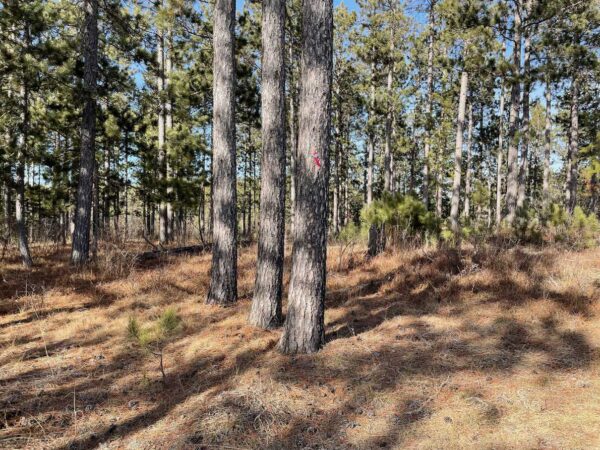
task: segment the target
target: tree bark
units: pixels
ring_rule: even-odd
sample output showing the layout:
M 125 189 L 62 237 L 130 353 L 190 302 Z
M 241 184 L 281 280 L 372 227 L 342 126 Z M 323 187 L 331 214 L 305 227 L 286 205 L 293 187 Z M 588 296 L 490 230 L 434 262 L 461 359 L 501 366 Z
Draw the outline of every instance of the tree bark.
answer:
M 502 174 L 504 150 L 504 120 L 505 98 L 504 80 L 502 83 L 500 95 L 499 124 L 498 146 L 496 158 L 496 167 L 497 172 L 496 175 L 496 226 L 500 225 L 502 218 Z
M 388 94 L 385 127 L 384 169 L 384 192 L 391 192 L 392 188 L 392 127 L 393 107 L 392 94 L 394 61 L 393 54 L 395 49 L 393 24 L 390 33 L 390 59 L 387 76 L 387 96 Z
M 513 33 L 514 40 L 513 55 L 513 64 L 512 83 L 509 120 L 508 138 L 509 142 L 508 151 L 508 166 L 506 196 L 506 203 L 507 211 L 506 220 L 509 225 L 513 224 L 516 216 L 518 187 L 518 169 L 519 127 L 520 73 L 521 61 L 521 27 L 520 2 L 517 1 L 515 7 Z
M 472 174 L 472 144 L 473 122 L 473 106 L 471 102 L 469 104 L 468 119 L 467 144 L 466 142 L 467 151 L 467 155 L 465 179 L 465 196 L 464 203 L 463 216 L 468 219 L 470 218 L 470 201 L 472 190 L 471 182 Z M 482 113 L 483 116 L 483 110 Z
M 172 32 L 170 28 L 167 32 L 167 38 L 165 47 L 165 65 L 164 86 L 166 95 L 165 100 L 165 131 L 166 153 L 166 166 L 165 173 L 167 186 L 166 193 L 167 194 L 166 203 L 167 212 L 166 229 L 167 241 L 172 241 L 174 238 L 174 221 L 173 196 L 174 192 L 172 184 L 173 172 L 173 160 L 172 147 L 170 144 L 170 134 L 173 125 L 172 106 L 172 90 L 170 86 L 172 71 Z
M 15 182 L 16 188 L 15 211 L 15 218 L 17 230 L 18 244 L 21 257 L 22 263 L 26 268 L 31 268 L 33 264 L 28 243 L 28 235 L 26 223 L 25 198 L 25 161 L 29 136 L 29 93 L 27 83 L 23 82 L 20 92 L 22 105 L 21 128 L 17 148 L 17 152 L 16 163 L 17 161 Z
M 84 36 L 84 105 L 81 134 L 80 167 L 75 219 L 75 227 L 73 236 L 71 260 L 74 265 L 81 266 L 89 260 L 90 226 L 93 176 L 95 161 L 96 109 L 97 61 L 98 45 L 98 31 L 97 27 L 98 13 L 98 0 L 84 0 L 83 6 L 85 15 Z
M 576 74 L 572 78 L 571 95 L 571 106 L 570 110 L 571 122 L 569 140 L 569 147 L 567 157 L 566 201 L 567 210 L 572 214 L 576 205 L 578 166 L 577 161 L 579 149 L 578 141 L 579 137 L 578 108 L 579 86 L 579 81 Z
M 260 201 L 260 220 L 256 280 L 253 300 L 249 320 L 251 324 L 263 328 L 270 328 L 279 326 L 282 320 L 281 304 L 283 284 L 285 206 L 285 168 L 286 164 L 285 117 L 285 0 L 263 0 L 262 7 L 262 107 L 262 163 Z
M 427 72 L 427 94 L 426 119 L 424 153 L 423 180 L 423 200 L 427 209 L 429 209 L 430 171 L 430 154 L 432 121 L 433 97 L 433 74 L 434 52 L 434 39 L 435 13 L 434 11 L 436 0 L 430 0 L 429 7 L 429 23 L 430 29 L 428 47 Z
M 235 105 L 235 57 L 234 52 L 235 0 L 216 0 L 214 11 L 213 40 L 214 53 L 213 70 L 213 198 L 213 246 L 211 276 L 211 282 L 206 302 L 210 304 L 227 305 L 237 301 L 237 229 L 236 206 L 237 202 L 236 185 Z
M 157 132 L 158 146 L 157 171 L 159 202 L 159 242 L 165 245 L 168 241 L 168 213 L 166 197 L 166 189 L 167 177 L 166 170 L 167 168 L 165 142 L 165 102 L 164 98 L 165 82 L 165 53 L 164 36 L 162 30 L 157 30 L 157 81 L 158 115 Z M 157 10 L 163 7 L 163 0 L 158 0 L 156 4 Z
M 524 43 L 523 78 L 522 109 L 522 127 L 521 132 L 522 136 L 521 151 L 521 157 L 519 169 L 517 204 L 517 210 L 521 209 L 525 204 L 527 193 L 527 182 L 529 167 L 529 148 L 529 140 L 530 108 L 529 99 L 531 87 L 531 65 L 530 61 L 531 49 L 531 31 L 528 29 L 525 34 Z M 532 5 L 532 0 L 527 0 L 525 7 L 527 14 L 528 19 L 529 17 Z
M 456 137 L 453 186 L 451 202 L 450 223 L 452 231 L 458 240 L 460 236 L 459 212 L 462 158 L 463 136 L 465 116 L 467 92 L 468 86 L 468 73 L 463 69 L 461 76 L 461 80 L 459 98 L 459 102 Z
M 545 98 L 545 114 L 544 147 L 543 177 L 542 188 L 542 196 L 544 209 L 548 209 L 550 200 L 549 195 L 549 185 L 551 158 L 551 130 L 552 126 L 551 105 L 551 88 L 549 80 L 546 81 Z
M 289 304 L 284 331 L 278 347 L 283 353 L 308 353 L 317 351 L 324 345 L 324 307 L 326 280 L 327 206 L 331 112 L 333 24 L 333 0 L 304 0 L 303 5 L 303 29 L 301 83 L 299 118 L 299 148 L 308 153 L 305 157 L 298 158 L 297 171 L 298 186 L 292 262 L 292 271 L 289 293 Z

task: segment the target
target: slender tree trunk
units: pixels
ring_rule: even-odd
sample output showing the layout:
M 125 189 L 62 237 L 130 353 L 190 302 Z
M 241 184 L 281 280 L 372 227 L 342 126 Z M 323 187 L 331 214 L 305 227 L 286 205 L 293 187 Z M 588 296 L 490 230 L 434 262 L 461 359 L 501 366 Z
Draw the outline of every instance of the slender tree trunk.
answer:
M 523 81 L 522 106 L 522 125 L 521 132 L 522 136 L 521 151 L 521 157 L 519 171 L 517 205 L 518 210 L 524 207 L 527 194 L 527 181 L 529 169 L 529 137 L 530 111 L 529 98 L 531 86 L 531 65 L 530 61 L 531 49 L 531 31 L 529 30 L 525 33 L 524 44 Z M 527 16 L 529 17 L 532 5 L 532 0 L 527 0 L 525 7 L 527 12 Z
M 289 304 L 284 331 L 278 347 L 283 353 L 308 353 L 318 351 L 324 344 L 324 308 L 326 276 L 327 211 L 331 107 L 333 27 L 333 0 L 304 0 L 303 5 L 303 30 L 299 124 L 299 148 L 310 151 L 306 158 L 299 158 L 297 166 L 298 190 L 292 261 L 292 271 L 289 292 Z
M 210 304 L 227 305 L 237 301 L 237 229 L 236 206 L 237 202 L 236 185 L 235 105 L 235 56 L 234 52 L 235 0 L 216 0 L 214 11 L 213 38 L 214 55 L 213 70 L 213 97 L 214 101 L 213 112 L 213 246 L 211 276 L 211 283 L 206 302 Z
M 542 193 L 544 210 L 548 208 L 550 199 L 549 196 L 549 185 L 551 158 L 551 130 L 552 126 L 551 105 L 551 86 L 548 78 L 546 81 L 545 98 L 545 111 L 546 115 L 545 119 L 544 142 L 544 153 L 543 172 Z
M 261 328 L 270 328 L 279 326 L 282 320 L 281 304 L 283 287 L 285 204 L 285 171 L 286 165 L 285 122 L 285 0 L 263 0 L 262 7 L 262 114 L 262 161 L 260 203 L 260 222 L 255 290 L 249 319 L 250 323 Z
M 17 149 L 15 186 L 16 184 L 15 214 L 15 218 L 17 229 L 18 245 L 23 265 L 27 268 L 31 268 L 33 263 L 30 253 L 28 241 L 28 235 L 26 221 L 25 198 L 25 169 L 29 130 L 29 94 L 27 85 L 23 82 L 20 93 L 22 105 L 22 120 Z
M 470 218 L 470 211 L 471 207 L 470 202 L 472 191 L 471 181 L 472 175 L 472 144 L 473 122 L 473 106 L 471 101 L 469 104 L 468 117 L 467 145 L 466 143 L 467 150 L 467 155 L 465 179 L 465 194 L 463 216 L 468 219 Z
M 458 241 L 460 237 L 459 213 L 460 197 L 461 174 L 462 158 L 463 135 L 468 84 L 468 73 L 463 69 L 461 76 L 457 125 L 455 151 L 454 172 L 450 218 L 451 229 Z
M 521 64 L 521 28 L 520 1 L 516 1 L 514 20 L 514 29 L 513 66 L 509 121 L 508 138 L 509 143 L 508 148 L 508 166 L 506 196 L 506 203 L 507 211 L 506 220 L 508 224 L 512 226 L 516 216 L 518 188 L 518 175 L 519 169 L 518 165 L 519 131 L 520 70 Z
M 435 22 L 435 15 L 434 11 L 436 0 L 430 0 L 429 7 L 429 27 L 430 25 L 428 48 L 427 71 L 427 94 L 426 119 L 424 153 L 423 180 L 423 200 L 427 209 L 429 209 L 430 171 L 430 160 L 431 133 L 433 117 L 432 118 L 433 100 L 433 75 L 434 53 L 434 42 L 435 36 L 434 32 Z
M 393 55 L 395 49 L 394 36 L 394 30 L 392 25 L 390 32 L 390 62 L 388 67 L 387 80 L 387 95 L 388 93 L 385 129 L 384 169 L 384 192 L 391 192 L 392 188 L 392 128 L 393 106 L 392 98 L 393 76 L 393 66 L 394 62 Z
M 93 176 L 95 161 L 96 109 L 96 90 L 97 70 L 98 34 L 97 26 L 98 12 L 98 0 L 84 0 L 83 5 L 85 17 L 84 36 L 84 106 L 81 133 L 80 168 L 75 217 L 75 227 L 73 235 L 71 262 L 78 267 L 88 262 L 89 256 L 91 205 L 93 181 Z
M 505 93 L 504 82 L 502 82 L 500 97 L 499 124 L 498 146 L 496 158 L 496 171 L 497 169 L 496 178 L 496 226 L 500 225 L 502 218 L 502 172 L 503 166 L 504 144 L 504 119 L 505 97 Z
M 339 235 L 340 223 L 340 218 L 339 214 L 340 206 L 340 171 L 342 138 L 342 134 L 341 130 L 343 117 L 342 118 L 341 106 L 338 106 L 336 117 L 335 135 L 334 162 L 334 177 L 333 200 L 332 208 L 333 212 L 332 222 L 334 236 Z M 339 100 L 339 87 L 336 87 L 336 96 Z
M 173 226 L 174 221 L 173 198 L 173 188 L 172 184 L 173 172 L 173 159 L 172 148 L 169 135 L 173 126 L 172 107 L 172 90 L 170 86 L 172 73 L 172 32 L 170 28 L 167 33 L 167 38 L 165 47 L 165 65 L 164 86 L 166 94 L 165 107 L 165 130 L 166 152 L 166 169 L 165 169 L 167 184 L 167 204 L 166 202 L 167 214 L 166 226 L 167 241 L 171 241 L 174 239 Z
M 166 186 L 167 180 L 166 172 L 167 168 L 165 142 L 165 103 L 164 99 L 165 81 L 165 53 L 164 36 L 161 30 L 157 30 L 157 86 L 158 108 L 158 122 L 157 126 L 158 150 L 157 168 L 159 195 L 159 242 L 165 245 L 168 241 L 168 215 L 166 193 Z M 157 9 L 162 8 L 163 4 L 163 0 L 158 0 L 156 5 Z
M 577 75 L 574 75 L 572 80 L 571 95 L 571 121 L 569 141 L 569 147 L 567 157 L 567 170 L 566 193 L 566 204 L 568 211 L 572 214 L 575 208 L 576 204 L 578 169 L 578 157 L 579 147 L 578 143 L 579 137 L 578 108 L 579 86 L 579 81 Z

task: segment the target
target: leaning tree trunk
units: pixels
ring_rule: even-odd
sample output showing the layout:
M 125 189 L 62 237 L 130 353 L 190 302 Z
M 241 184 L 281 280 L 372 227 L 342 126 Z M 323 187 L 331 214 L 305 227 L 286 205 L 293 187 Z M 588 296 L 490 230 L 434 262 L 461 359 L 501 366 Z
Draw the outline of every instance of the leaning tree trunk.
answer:
M 544 147 L 543 177 L 542 188 L 542 196 L 544 209 L 547 209 L 549 205 L 549 183 L 551 159 L 551 129 L 552 125 L 551 106 L 551 88 L 549 80 L 547 78 L 545 93 L 545 114 Z
M 285 0 L 263 0 L 262 7 L 262 121 L 262 164 L 260 200 L 260 222 L 256 279 L 254 295 L 249 320 L 251 324 L 263 328 L 272 328 L 280 325 L 282 319 L 281 304 L 283 285 L 285 200 L 285 168 L 286 164 L 285 125 L 285 61 L 284 57 L 285 41 Z
M 83 6 L 85 15 L 84 41 L 84 106 L 81 133 L 80 168 L 75 218 L 75 227 L 73 236 L 71 260 L 74 265 L 81 266 L 89 260 L 90 235 L 90 226 L 92 195 L 93 175 L 95 163 L 96 108 L 97 61 L 98 43 L 98 31 L 97 27 L 98 13 L 98 0 L 84 0 Z
M 235 61 L 234 48 L 235 0 L 216 0 L 214 12 L 213 39 L 214 54 L 213 71 L 213 187 L 213 245 L 211 275 L 211 282 L 206 302 L 210 304 L 227 305 L 237 301 L 237 228 L 236 205 L 237 201 L 236 186 L 235 106 Z
M 578 111 L 579 81 L 575 74 L 572 81 L 571 96 L 571 109 L 570 114 L 571 118 L 571 122 L 567 160 L 566 200 L 566 205 L 569 213 L 573 213 L 576 205 L 577 184 L 578 166 L 577 161 L 579 149 L 578 143 L 579 137 Z
M 506 196 L 506 205 L 507 211 L 506 220 L 509 225 L 513 224 L 516 216 L 518 188 L 518 174 L 519 170 L 518 166 L 519 128 L 520 73 L 521 59 L 521 20 L 519 8 L 515 7 L 514 26 L 513 71 L 509 119 L 508 136 L 509 143 L 508 150 L 508 166 Z
M 459 98 L 455 151 L 454 172 L 453 185 L 451 201 L 450 223 L 451 229 L 457 240 L 460 238 L 459 213 L 461 176 L 463 138 L 468 82 L 468 74 L 466 70 L 462 70 Z
M 317 351 L 324 345 L 324 309 L 326 272 L 327 209 L 331 107 L 333 25 L 333 9 L 332 0 L 304 0 L 303 5 L 303 42 L 299 115 L 299 149 L 307 154 L 297 160 L 297 172 L 296 227 L 294 231 L 294 238 L 288 312 L 284 330 L 278 348 L 285 353 L 308 353 Z

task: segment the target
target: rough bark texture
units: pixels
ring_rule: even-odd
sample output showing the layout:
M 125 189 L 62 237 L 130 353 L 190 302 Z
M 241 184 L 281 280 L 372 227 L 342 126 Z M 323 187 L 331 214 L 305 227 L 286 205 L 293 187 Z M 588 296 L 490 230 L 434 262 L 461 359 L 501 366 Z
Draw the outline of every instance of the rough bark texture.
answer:
M 432 120 L 433 98 L 433 74 L 434 52 L 434 31 L 435 19 L 434 10 L 436 1 L 431 0 L 429 7 L 429 25 L 431 29 L 429 34 L 427 68 L 427 94 L 426 119 L 424 153 L 423 180 L 423 200 L 427 209 L 429 209 L 429 200 L 430 170 L 429 166 L 430 153 Z
M 29 269 L 33 264 L 28 244 L 28 235 L 26 223 L 25 200 L 25 156 L 27 151 L 27 147 L 29 130 L 29 103 L 27 86 L 24 83 L 21 88 L 22 114 L 22 120 L 17 152 L 17 160 L 15 184 L 16 186 L 15 212 L 15 218 L 17 230 L 18 245 L 23 265 Z
M 453 185 L 451 201 L 450 223 L 451 229 L 457 238 L 460 236 L 459 214 L 460 196 L 461 174 L 462 157 L 463 135 L 465 117 L 466 103 L 468 84 L 468 74 L 464 69 L 461 75 L 461 80 L 459 98 L 459 102 L 456 137 L 454 169 Z
M 508 151 L 508 166 L 506 196 L 506 205 L 507 211 L 506 220 L 509 225 L 513 224 L 516 215 L 518 188 L 518 169 L 519 125 L 519 117 L 520 83 L 519 79 L 521 62 L 521 20 L 519 8 L 517 3 L 514 18 L 514 28 L 513 67 L 513 75 L 510 105 L 508 137 L 509 142 Z
M 90 235 L 93 177 L 95 162 L 96 109 L 97 60 L 98 44 L 98 31 L 97 27 L 98 11 L 98 5 L 97 0 L 85 0 L 83 4 L 85 16 L 84 35 L 84 107 L 82 120 L 81 137 L 79 182 L 78 186 L 75 219 L 75 226 L 73 234 L 71 262 L 79 267 L 89 260 Z
M 167 184 L 167 216 L 166 225 L 167 231 L 166 233 L 167 241 L 172 241 L 174 238 L 174 221 L 173 194 L 173 187 L 171 181 L 173 177 L 172 160 L 172 153 L 169 135 L 172 129 L 173 124 L 172 105 L 172 98 L 170 85 L 172 69 L 172 30 L 167 31 L 167 45 L 165 45 L 165 66 L 164 87 L 166 92 L 165 103 L 165 132 L 166 154 L 166 167 L 165 172 Z
M 283 279 L 284 246 L 285 192 L 285 167 L 286 163 L 285 126 L 285 67 L 284 50 L 285 0 L 263 0 L 262 7 L 262 150 L 262 163 L 260 203 L 260 222 L 256 279 L 254 295 L 249 320 L 251 324 L 264 328 L 272 328 L 280 325 L 282 319 L 281 306 Z
M 576 75 L 572 79 L 571 96 L 571 112 L 570 110 L 571 121 L 569 141 L 569 147 L 567 157 L 567 169 L 566 192 L 566 205 L 569 212 L 572 213 L 576 205 L 577 184 L 578 166 L 577 161 L 579 149 L 578 143 L 579 137 L 578 107 L 579 87 L 579 81 Z
M 167 166 L 166 159 L 165 136 L 165 104 L 164 100 L 165 78 L 165 60 L 164 37 L 160 29 L 157 33 L 157 67 L 158 71 L 157 76 L 158 114 L 157 134 L 158 154 L 157 162 L 158 168 L 158 180 L 160 201 L 159 208 L 159 242 L 165 245 L 168 241 L 168 212 L 166 198 L 166 170 Z M 157 9 L 162 7 L 162 0 L 157 2 Z
M 386 114 L 385 131 L 384 167 L 384 189 L 386 192 L 390 192 L 392 188 L 392 128 L 393 106 L 392 98 L 393 76 L 393 58 L 388 67 L 387 80 L 387 86 L 388 102 Z M 394 29 L 391 27 L 390 34 L 390 54 L 393 55 L 395 47 L 394 42 Z
M 531 51 L 531 31 L 527 31 L 525 35 L 524 44 L 523 78 L 524 78 L 522 98 L 522 122 L 521 133 L 522 137 L 521 150 L 521 156 L 519 170 L 517 204 L 517 210 L 521 209 L 525 204 L 527 193 L 527 182 L 529 167 L 529 137 L 530 111 L 529 98 L 531 86 L 531 65 L 530 61 Z M 526 1 L 526 8 L 528 16 L 532 6 L 530 0 Z
M 499 117 L 499 125 L 498 146 L 496 160 L 497 165 L 496 184 L 496 226 L 500 225 L 502 217 L 502 174 L 504 150 L 504 119 L 505 97 L 504 82 L 501 87 Z
M 471 102 L 469 104 L 468 120 L 467 143 L 466 142 L 467 152 L 466 170 L 465 177 L 465 193 L 463 214 L 466 218 L 470 218 L 470 201 L 472 189 L 471 183 L 472 173 L 472 143 L 473 121 L 473 106 Z
M 236 205 L 237 201 L 236 182 L 235 109 L 235 69 L 234 48 L 235 0 L 217 0 L 214 8 L 213 43 L 214 51 L 213 74 L 213 184 L 212 188 L 213 220 L 213 246 L 210 289 L 207 298 L 206 303 L 224 305 L 234 303 L 237 299 L 237 230 Z
M 543 178 L 542 191 L 542 196 L 544 208 L 549 207 L 549 182 L 551 158 L 551 129 L 552 125 L 551 106 L 551 88 L 549 82 L 546 82 L 545 97 L 545 111 L 546 115 L 545 119 L 544 144 Z
M 304 0 L 303 5 L 303 29 L 299 118 L 299 150 L 302 157 L 298 158 L 297 173 L 296 227 L 294 231 L 292 270 L 289 293 L 289 304 L 284 331 L 278 347 L 283 353 L 308 353 L 317 351 L 324 345 L 324 308 L 326 271 L 327 209 L 331 107 L 333 23 L 333 9 L 332 0 Z

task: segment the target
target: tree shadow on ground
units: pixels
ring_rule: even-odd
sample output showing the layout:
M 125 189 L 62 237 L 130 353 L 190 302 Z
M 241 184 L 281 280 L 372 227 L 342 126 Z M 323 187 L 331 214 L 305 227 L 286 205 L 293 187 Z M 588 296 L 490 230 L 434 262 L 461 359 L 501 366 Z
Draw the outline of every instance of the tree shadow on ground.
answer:
M 475 291 L 486 291 L 486 302 L 512 308 L 537 298 L 549 299 L 568 313 L 591 317 L 590 298 L 579 299 L 544 288 L 545 278 L 552 273 L 554 261 L 528 255 L 516 263 L 491 260 L 472 253 L 459 254 L 440 250 L 416 255 L 386 273 L 368 267 L 368 279 L 328 293 L 327 306 L 333 317 L 328 323 L 327 346 L 321 354 L 292 357 L 280 356 L 274 348 L 278 332 L 240 331 L 240 322 L 231 322 L 232 317 L 245 318 L 249 306 L 247 301 L 225 310 L 219 308 L 200 318 L 192 317 L 194 326 L 186 330 L 185 339 L 192 339 L 200 333 L 210 332 L 223 343 L 218 351 L 202 351 L 186 362 L 168 364 L 168 383 L 165 387 L 155 380 L 143 386 L 140 369 L 148 356 L 125 346 L 107 360 L 88 353 L 96 344 L 114 345 L 109 336 L 91 339 L 68 339 L 29 349 L 26 357 L 36 360 L 78 347 L 88 358 L 76 366 L 71 363 L 59 370 L 35 368 L 1 380 L 0 409 L 4 410 L 4 425 L 0 426 L 0 438 L 18 433 L 39 433 L 39 428 L 70 430 L 78 414 L 68 410 L 74 395 L 84 413 L 97 421 L 91 429 L 67 440 L 62 449 L 92 448 L 114 440 L 122 441 L 174 414 L 176 409 L 202 394 L 203 404 L 187 411 L 199 428 L 179 431 L 189 448 L 215 447 L 248 443 L 253 435 L 266 449 L 311 448 L 357 448 L 348 436 L 371 422 L 380 424 L 376 433 L 360 442 L 360 449 L 402 446 L 404 432 L 432 414 L 436 396 L 448 386 L 450 376 L 467 370 L 487 374 L 510 373 L 530 355 L 540 355 L 540 371 L 557 371 L 588 367 L 599 355 L 581 332 L 563 330 L 551 315 L 534 324 L 504 315 L 486 326 L 465 321 L 456 329 L 437 330 L 425 321 L 425 316 L 458 316 L 472 306 L 466 298 Z M 299 411 L 285 405 L 272 409 L 258 398 L 238 392 L 237 379 L 255 373 L 294 394 L 311 399 L 311 405 Z M 107 421 L 101 412 L 119 404 L 127 404 L 129 398 L 139 401 L 116 421 Z M 205 426 L 217 413 L 226 411 L 229 425 L 213 434 Z M 392 410 L 378 411 L 373 399 L 381 395 L 395 399 Z M 465 285 L 461 277 L 484 269 L 490 276 Z M 372 331 L 386 323 L 386 339 L 374 340 Z M 403 316 L 410 323 L 389 328 L 392 319 Z M 243 342 L 267 341 L 261 348 L 244 348 Z M 40 383 L 50 376 L 53 388 L 39 390 Z M 519 282 L 519 275 L 534 281 L 526 286 Z M 489 410 L 490 421 L 501 413 Z M 414 380 L 426 380 L 423 386 L 414 386 Z M 35 414 L 35 422 L 21 421 Z

